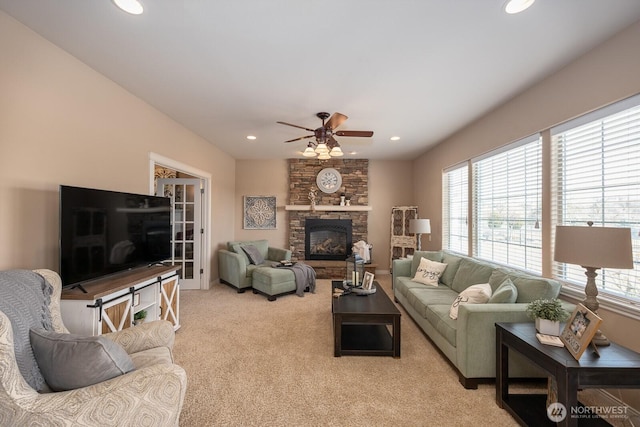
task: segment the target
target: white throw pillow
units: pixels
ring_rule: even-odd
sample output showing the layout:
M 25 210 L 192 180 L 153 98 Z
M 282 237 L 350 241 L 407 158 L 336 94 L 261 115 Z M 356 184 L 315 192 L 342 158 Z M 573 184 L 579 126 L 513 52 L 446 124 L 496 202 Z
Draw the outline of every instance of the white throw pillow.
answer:
M 412 280 L 416 282 L 422 283 L 428 285 L 437 286 L 439 279 L 446 268 L 447 264 L 432 261 L 422 257 L 414 277 Z
M 460 293 L 451 306 L 449 316 L 455 320 L 458 316 L 458 309 L 460 304 L 480 304 L 487 303 L 491 296 L 492 292 L 490 284 L 486 283 L 487 284 L 478 284 L 470 286 Z

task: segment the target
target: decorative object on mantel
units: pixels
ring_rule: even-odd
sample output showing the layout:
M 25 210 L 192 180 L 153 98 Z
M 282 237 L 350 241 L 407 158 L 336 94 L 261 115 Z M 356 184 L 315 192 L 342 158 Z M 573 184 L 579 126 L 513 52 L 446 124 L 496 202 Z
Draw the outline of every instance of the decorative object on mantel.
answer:
M 421 249 L 421 234 L 430 234 L 431 232 L 430 223 L 430 219 L 420 219 L 416 218 L 409 221 L 409 232 L 417 235 L 417 250 L 420 251 Z
M 560 336 L 560 322 L 566 320 L 570 314 L 562 307 L 560 300 L 556 299 L 538 299 L 528 303 L 526 310 L 529 317 L 535 320 L 535 327 L 538 332 L 545 335 Z
M 350 199 L 346 199 L 346 206 L 351 206 L 351 201 Z
M 244 229 L 256 229 L 260 230 L 265 229 L 276 229 L 276 196 L 244 196 Z
M 340 206 L 345 206 L 346 204 L 346 197 L 344 193 L 343 192 L 340 196 Z
M 600 304 L 597 299 L 598 291 L 595 280 L 597 275 L 595 271 L 599 268 L 606 268 L 629 269 L 634 268 L 630 228 L 592 227 L 594 222 L 588 221 L 588 227 L 580 226 L 556 226 L 554 261 L 582 266 L 586 270 L 587 282 L 585 288 L 586 297 L 583 302 L 584 306 L 596 315 Z M 596 346 L 607 346 L 611 344 L 599 329 L 593 339 Z
M 309 197 L 310 203 L 310 209 L 311 211 L 315 211 L 316 204 L 317 190 L 313 188 L 309 191 L 308 199 Z
M 316 183 L 318 187 L 321 191 L 325 193 L 330 194 L 334 193 L 339 190 L 342 184 L 342 177 L 339 171 L 333 168 L 323 168 L 317 175 L 316 179 Z

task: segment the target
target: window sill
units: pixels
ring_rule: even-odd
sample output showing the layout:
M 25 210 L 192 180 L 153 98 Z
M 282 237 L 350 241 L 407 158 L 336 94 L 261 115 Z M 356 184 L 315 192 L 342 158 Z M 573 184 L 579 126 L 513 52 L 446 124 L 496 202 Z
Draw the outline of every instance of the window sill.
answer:
M 600 308 L 606 310 L 628 317 L 635 320 L 640 320 L 640 303 L 626 299 L 599 293 L 597 297 Z M 575 301 L 577 303 L 581 303 L 585 297 L 584 288 L 571 284 L 572 283 L 561 282 L 563 286 L 561 290 L 560 295 Z

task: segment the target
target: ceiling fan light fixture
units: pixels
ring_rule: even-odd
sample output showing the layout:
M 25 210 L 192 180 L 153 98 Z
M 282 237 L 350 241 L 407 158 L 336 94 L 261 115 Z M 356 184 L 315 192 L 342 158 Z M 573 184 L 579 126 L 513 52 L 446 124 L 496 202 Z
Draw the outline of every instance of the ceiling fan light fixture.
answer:
M 327 160 L 331 158 L 331 155 L 330 157 L 329 152 L 322 152 L 318 157 L 319 160 Z
M 334 146 L 329 153 L 330 156 L 333 157 L 340 157 L 344 155 L 344 154 L 339 146 Z
M 505 12 L 509 14 L 516 14 L 521 12 L 529 8 L 536 0 L 510 0 L 506 2 L 504 8 Z
M 309 144 L 302 154 L 305 157 L 316 157 L 317 154 L 316 153 L 314 150 L 314 149 L 311 144 Z
M 329 150 L 326 144 L 322 142 L 318 144 L 315 150 L 316 153 L 320 154 L 327 153 L 328 155 L 329 151 Z
M 142 4 L 137 0 L 113 0 L 114 4 L 122 10 L 126 12 L 134 15 L 138 15 L 142 14 L 144 10 Z

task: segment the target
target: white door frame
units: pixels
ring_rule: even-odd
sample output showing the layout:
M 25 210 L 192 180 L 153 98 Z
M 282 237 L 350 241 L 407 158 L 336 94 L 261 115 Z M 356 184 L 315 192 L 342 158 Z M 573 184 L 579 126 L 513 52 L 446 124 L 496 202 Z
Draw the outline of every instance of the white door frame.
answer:
M 203 214 L 202 223 L 206 231 L 203 236 L 202 267 L 204 272 L 201 289 L 210 290 L 211 252 L 210 244 L 211 226 L 211 174 L 185 164 L 163 156 L 153 152 L 149 152 L 150 178 L 150 194 L 154 194 L 154 186 L 155 178 L 154 174 L 156 165 L 183 172 L 203 180 L 204 184 L 204 188 L 205 202 L 203 208 Z

